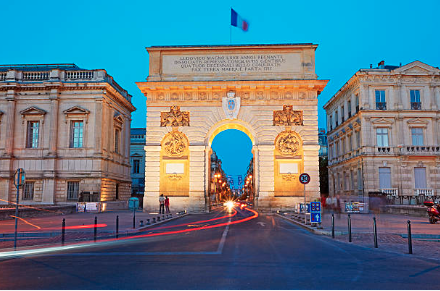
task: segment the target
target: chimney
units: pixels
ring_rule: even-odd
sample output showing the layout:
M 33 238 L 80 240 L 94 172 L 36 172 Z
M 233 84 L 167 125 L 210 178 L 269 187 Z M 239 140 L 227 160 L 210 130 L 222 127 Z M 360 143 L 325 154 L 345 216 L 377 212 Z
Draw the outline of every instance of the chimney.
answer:
M 372 69 L 372 64 L 370 64 L 370 69 Z
M 384 61 L 383 59 L 380 63 L 379 61 L 378 67 L 379 69 L 383 69 L 384 67 Z

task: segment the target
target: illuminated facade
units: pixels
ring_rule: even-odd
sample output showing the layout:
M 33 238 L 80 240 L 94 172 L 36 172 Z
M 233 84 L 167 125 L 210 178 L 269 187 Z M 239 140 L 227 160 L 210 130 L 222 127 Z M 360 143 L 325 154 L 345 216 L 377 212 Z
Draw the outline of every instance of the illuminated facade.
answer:
M 131 102 L 131 96 L 123 89 L 103 70 L 83 70 L 74 65 L 63 64 L 61 65 L 28 65 L 0 66 L 0 203 L 4 204 L 15 200 L 15 187 L 13 183 L 14 172 L 18 168 L 23 168 L 26 173 L 26 184 L 20 194 L 20 204 L 52 204 L 75 203 L 80 199 L 84 201 L 126 201 L 131 195 L 130 165 L 129 160 L 131 112 L 135 110 Z
M 260 209 L 293 209 L 297 203 L 303 201 L 303 188 L 298 179 L 299 172 L 308 172 L 312 178 L 307 188 L 307 201 L 319 197 L 317 97 L 328 81 L 316 79 L 314 58 L 317 44 L 287 44 L 282 45 L 149 47 L 149 75 L 146 82 L 137 82 L 138 86 L 147 99 L 147 120 L 144 210 L 157 210 L 159 194 L 163 193 L 171 198 L 175 207 L 195 212 L 209 211 L 211 187 L 211 143 L 217 134 L 228 129 L 237 129 L 248 135 L 253 145 L 253 167 L 252 184 L 255 195 L 253 203 Z
M 330 194 L 343 196 L 350 200 L 356 200 L 360 197 L 366 196 L 371 192 L 382 192 L 387 195 L 391 203 L 402 204 L 413 204 L 420 203 L 427 198 L 440 199 L 440 70 L 418 61 L 402 66 L 388 66 L 381 62 L 377 68 L 361 69 L 336 93 L 324 107 L 327 112 L 329 153 L 329 178 Z

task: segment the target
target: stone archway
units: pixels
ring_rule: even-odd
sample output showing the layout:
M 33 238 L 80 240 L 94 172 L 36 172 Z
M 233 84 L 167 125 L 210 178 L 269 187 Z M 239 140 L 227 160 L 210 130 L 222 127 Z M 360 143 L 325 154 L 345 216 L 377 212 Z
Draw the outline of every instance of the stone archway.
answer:
M 291 209 L 304 200 L 302 187 L 298 182 L 298 173 L 309 172 L 311 179 L 306 197 L 308 201 L 319 197 L 319 180 L 317 106 L 317 96 L 326 86 L 327 80 L 318 80 L 314 70 L 314 53 L 317 45 L 306 44 L 300 45 L 176 47 L 155 47 L 147 48 L 150 55 L 150 74 L 146 82 L 136 83 L 147 99 L 146 167 L 144 206 L 146 211 L 157 211 L 159 194 L 164 192 L 169 194 L 173 209 L 186 209 L 193 212 L 208 211 L 207 198 L 209 187 L 209 156 L 212 141 L 219 132 L 230 128 L 241 130 L 249 136 L 253 144 L 255 188 L 259 209 Z

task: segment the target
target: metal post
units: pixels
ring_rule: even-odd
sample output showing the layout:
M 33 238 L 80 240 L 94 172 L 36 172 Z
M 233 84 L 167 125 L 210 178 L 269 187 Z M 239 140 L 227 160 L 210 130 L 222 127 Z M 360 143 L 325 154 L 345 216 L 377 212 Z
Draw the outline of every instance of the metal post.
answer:
M 410 220 L 407 221 L 408 237 L 408 246 L 409 254 L 410 254 L 414 253 L 412 251 L 412 243 L 411 228 L 411 224 Z
M 374 247 L 377 248 L 378 248 L 377 235 L 377 230 L 376 219 L 377 218 L 373 217 L 373 223 L 374 239 Z
M 349 238 L 349 242 L 352 242 L 352 238 L 351 227 L 351 217 L 349 213 L 348 216 L 348 228 Z
M 302 184 L 304 185 L 304 208 L 305 222 L 303 223 L 307 224 L 307 213 L 306 198 L 306 184 Z
M 134 206 L 136 205 L 133 205 L 133 228 L 135 228 L 135 216 L 136 208 Z
M 63 218 L 62 223 L 62 237 L 61 242 L 63 246 L 65 242 L 65 218 Z
M 117 214 L 116 219 L 116 238 L 118 238 L 119 234 L 119 217 Z
M 96 243 L 97 235 L 97 218 L 95 215 L 94 226 L 94 240 Z
M 14 241 L 14 250 L 16 250 L 17 244 L 17 240 L 18 222 L 18 214 L 19 196 L 19 187 L 20 183 L 19 178 L 20 180 L 20 175 L 17 175 L 17 182 L 16 186 L 17 190 L 16 195 L 16 202 L 15 219 L 15 224 Z
M 335 230 L 334 219 L 334 215 L 332 212 L 332 221 L 331 219 L 332 223 L 332 237 L 334 240 L 335 236 Z

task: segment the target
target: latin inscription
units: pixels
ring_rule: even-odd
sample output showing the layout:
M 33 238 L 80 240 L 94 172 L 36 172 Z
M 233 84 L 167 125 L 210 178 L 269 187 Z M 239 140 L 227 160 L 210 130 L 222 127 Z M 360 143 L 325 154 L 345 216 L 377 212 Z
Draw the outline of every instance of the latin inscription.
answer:
M 163 56 L 163 73 L 169 74 L 214 73 L 257 73 L 264 72 L 269 73 L 298 72 L 300 69 L 300 55 L 293 53 L 284 54 L 235 54 L 231 55 L 227 54 L 223 55 L 167 55 Z

